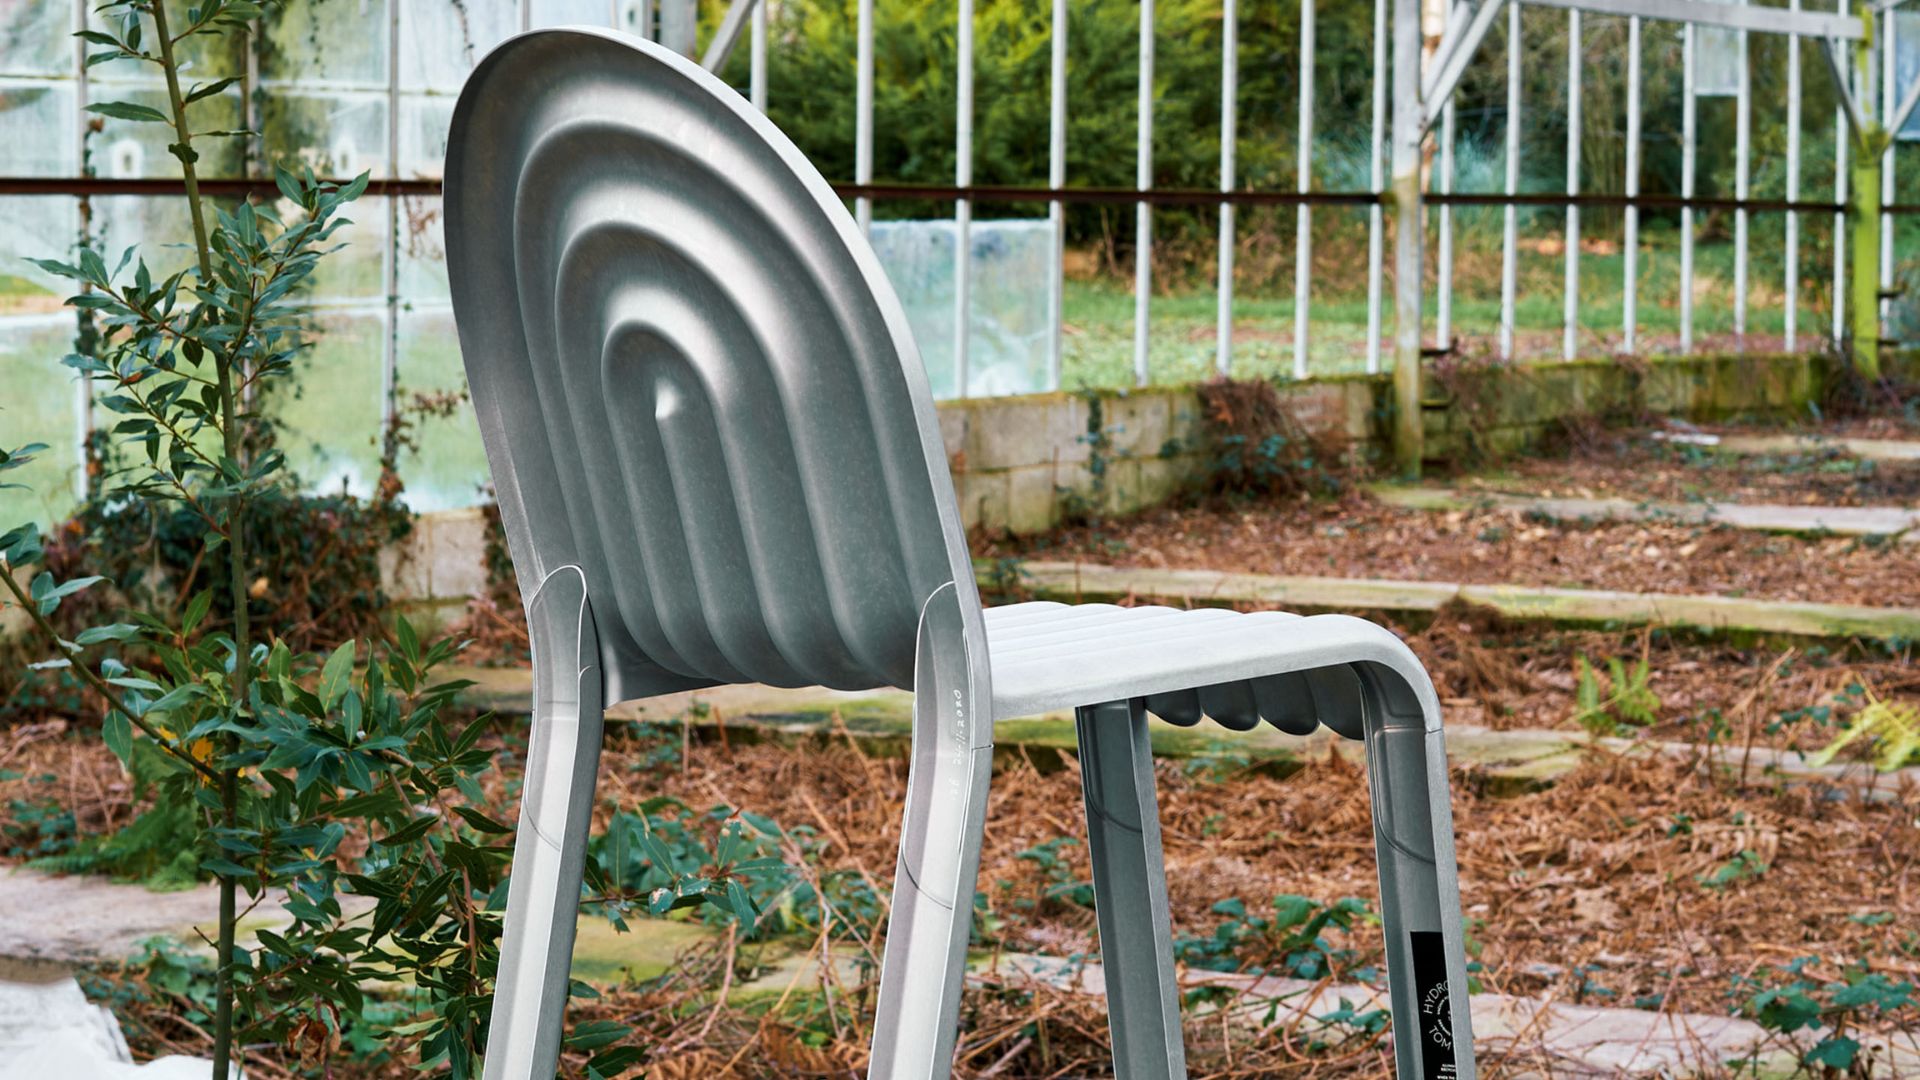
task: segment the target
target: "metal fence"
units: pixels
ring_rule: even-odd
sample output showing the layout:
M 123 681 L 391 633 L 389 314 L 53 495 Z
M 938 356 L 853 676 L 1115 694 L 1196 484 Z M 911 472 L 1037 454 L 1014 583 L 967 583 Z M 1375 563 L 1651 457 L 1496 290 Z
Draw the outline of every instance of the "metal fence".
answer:
M 1812 345 L 1799 321 L 1803 220 L 1832 221 L 1830 325 L 1816 333 L 1839 343 L 1848 332 L 1842 309 L 1849 274 L 1842 223 L 1849 183 L 1848 119 L 1835 114 L 1835 173 L 1826 199 L 1802 195 L 1802 53 L 1861 37 L 1864 24 L 1839 0 L 1824 14 L 1787 6 L 1732 6 L 1692 0 L 1533 0 L 1504 6 L 1506 39 L 1519 41 L 1525 19 L 1567 20 L 1565 191 L 1521 191 L 1521 134 L 1528 115 L 1518 48 L 1508 47 L 1503 190 L 1462 192 L 1455 172 L 1457 116 L 1449 91 L 1499 18 L 1501 0 L 1373 0 L 1367 190 L 1322 191 L 1315 179 L 1316 0 L 1296 0 L 1300 30 L 1296 176 L 1291 190 L 1244 190 L 1236 177 L 1240 0 L 1223 0 L 1218 189 L 1170 189 L 1154 187 L 1154 2 L 1139 5 L 1136 185 L 1112 190 L 1071 186 L 1067 166 L 1069 5 L 1052 0 L 1047 181 L 1033 188 L 977 186 L 973 176 L 973 0 L 956 0 L 956 166 L 951 187 L 888 184 L 874 177 L 874 0 L 858 0 L 853 178 L 837 186 L 867 229 L 880 199 L 952 200 L 960 241 L 954 245 L 953 349 L 963 395 L 968 385 L 971 244 L 966 241 L 976 203 L 1045 202 L 1053 238 L 1047 295 L 1047 384 L 1061 385 L 1066 206 L 1131 203 L 1135 221 L 1132 369 L 1137 384 L 1152 381 L 1153 218 L 1156 206 L 1212 207 L 1218 210 L 1216 371 L 1234 372 L 1236 207 L 1294 206 L 1292 376 L 1311 377 L 1313 215 L 1326 207 L 1365 208 L 1367 216 L 1365 371 L 1394 367 L 1383 342 L 1390 121 L 1403 104 L 1393 86 L 1394 28 L 1411 17 L 1419 25 L 1420 76 L 1409 81 L 1414 110 L 1436 100 L 1446 104 L 1423 119 L 1418 220 L 1435 242 L 1433 315 L 1419 344 L 1444 351 L 1456 340 L 1455 216 L 1462 207 L 1498 207 L 1503 213 L 1497 352 L 1516 355 L 1520 212 L 1533 206 L 1563 211 L 1564 313 L 1560 355 L 1572 359 L 1581 348 L 1581 210 L 1619 207 L 1624 217 L 1621 353 L 1641 350 L 1640 229 L 1644 210 L 1679 209 L 1681 283 L 1693 281 L 1696 213 L 1729 209 L 1735 218 L 1732 332 L 1737 344 L 1748 336 L 1750 221 L 1758 213 L 1784 214 L 1783 345 L 1790 350 Z M 411 212 L 423 214 L 431 233 L 446 120 L 463 71 L 495 40 L 530 26 L 589 22 L 645 33 L 693 55 L 697 30 L 692 0 L 500 0 L 445 4 L 360 1 L 359 40 L 338 44 L 286 41 L 262 68 L 262 49 L 246 49 L 232 107 L 247 127 L 262 127 L 261 100 L 323 99 L 338 106 L 323 119 L 379 143 L 344 155 L 375 173 L 384 234 L 366 233 L 379 257 L 378 281 L 320 302 L 328 314 L 377 322 L 381 424 L 391 421 L 410 321 L 446 318 L 442 267 L 425 266 L 399 242 Z M 62 39 L 61 50 L 0 44 L 0 133 L 57 124 L 66 145 L 5 170 L 0 196 L 81 196 L 101 201 L 77 212 L 111 216 L 115 197 L 177 192 L 164 154 L 108 127 L 105 148 L 84 107 L 102 93 L 138 95 L 142 84 L 85 64 L 85 49 L 65 36 L 86 26 L 87 0 L 40 0 L 19 17 Z M 1628 20 L 1625 193 L 1590 194 L 1581 176 L 1583 7 Z M 1657 196 L 1640 194 L 1644 25 L 1654 18 L 1683 20 L 1684 110 L 1681 192 Z M 1785 70 L 1787 113 L 1785 198 L 1754 198 L 1750 189 L 1753 72 L 1747 60 L 1750 34 L 1788 33 Z M 1891 119 L 1912 101 L 1899 84 L 1920 69 L 1920 20 L 1883 2 L 1866 9 L 1876 49 L 1836 61 L 1856 96 Z M 1697 101 L 1709 94 L 1730 94 L 1737 103 L 1736 189 L 1730 198 L 1697 194 Z M 770 56 L 766 3 L 736 0 L 705 56 L 714 67 L 741 36 L 749 49 L 748 97 L 764 109 Z M 1895 284 L 1894 217 L 1918 208 L 1897 203 L 1893 152 L 1881 174 L 1879 284 L 1883 297 Z M 241 154 L 215 194 L 266 189 L 254 155 Z M 1679 349 L 1696 348 L 1694 290 L 1680 288 Z M 324 48 L 318 59 L 300 59 L 301 47 L 320 44 L 367 59 L 344 70 Z M 460 19 L 459 49 L 449 52 L 437 19 Z M 8 216 L 9 245 L 23 241 L 22 212 Z

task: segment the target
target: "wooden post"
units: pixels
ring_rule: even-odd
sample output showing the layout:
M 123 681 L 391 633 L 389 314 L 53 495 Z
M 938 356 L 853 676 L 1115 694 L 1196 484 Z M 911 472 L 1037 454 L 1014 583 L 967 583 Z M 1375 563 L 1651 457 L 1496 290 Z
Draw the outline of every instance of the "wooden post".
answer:
M 1392 195 L 1395 208 L 1395 258 L 1394 415 L 1393 446 L 1397 471 L 1406 478 L 1417 479 L 1421 472 L 1424 436 L 1421 387 L 1423 203 L 1420 184 L 1420 151 L 1424 129 L 1420 88 L 1422 39 L 1420 0 L 1395 0 L 1393 26 L 1393 114 L 1391 134 Z

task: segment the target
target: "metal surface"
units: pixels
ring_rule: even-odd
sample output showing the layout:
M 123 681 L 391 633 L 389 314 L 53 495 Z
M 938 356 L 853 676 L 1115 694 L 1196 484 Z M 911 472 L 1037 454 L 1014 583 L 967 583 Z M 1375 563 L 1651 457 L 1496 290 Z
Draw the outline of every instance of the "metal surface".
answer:
M 1509 197 L 1518 192 L 1520 174 L 1521 130 L 1521 58 L 1523 50 L 1521 40 L 1521 6 L 1516 3 L 1509 6 L 1506 45 L 1506 65 L 1507 71 L 1504 190 Z M 1504 204 L 1500 296 L 1499 354 L 1502 359 L 1511 359 L 1514 353 L 1518 250 L 1517 245 L 1517 212 L 1515 204 L 1510 201 Z
M 1104 983 L 1107 990 L 1116 1080 L 1162 1080 L 1185 1075 L 1184 1049 L 1150 741 L 1144 700 L 1135 698 L 1076 709 L 1076 733 Z
M 1784 34 L 1797 33 L 1815 37 L 1856 40 L 1864 35 L 1861 20 L 1850 16 L 1786 10 L 1774 7 L 1722 2 L 1718 0 L 1526 0 L 1529 4 L 1542 7 L 1575 8 L 1594 13 L 1635 16 L 1647 19 L 1678 21 L 1688 24 Z
M 970 199 L 961 196 L 955 203 L 953 366 L 957 396 L 969 397 L 971 387 L 970 372 L 971 265 L 972 261 L 971 230 L 973 205 Z M 973 0 L 959 0 L 957 5 L 956 146 L 955 184 L 963 189 L 972 184 L 973 157 L 974 85 L 973 55 L 974 15 Z
M 1417 1036 L 1394 1041 L 1399 1075 L 1474 1077 L 1461 918 L 1438 699 L 1421 665 L 1393 633 L 1353 617 L 1036 603 L 981 609 L 928 385 L 901 307 L 851 215 L 793 145 L 743 99 L 691 62 L 649 42 L 585 31 L 539 31 L 508 41 L 480 64 L 454 111 L 448 160 L 446 235 L 461 347 L 535 650 L 536 700 L 486 1080 L 543 1080 L 555 1073 L 603 704 L 728 682 L 914 689 L 910 775 L 874 1027 L 869 1077 L 926 1080 L 950 1074 L 997 719 L 1081 708 L 1103 927 L 1121 1075 L 1179 1076 L 1163 893 L 1131 894 L 1158 861 L 1141 716 L 1308 733 L 1322 723 L 1367 745 L 1391 1000 Z
M 1444 38 L 1422 88 L 1422 101 L 1426 127 L 1432 125 L 1439 110 L 1451 103 L 1453 93 L 1465 71 L 1492 28 L 1505 0 L 1481 0 L 1472 18 L 1456 38 Z
M 1697 38 L 1695 25 L 1688 23 L 1682 26 L 1683 102 L 1682 139 L 1682 196 L 1690 199 L 1695 193 L 1697 109 L 1697 97 L 1695 93 Z M 1691 351 L 1692 338 L 1694 247 L 1693 209 L 1690 204 L 1681 208 L 1680 269 L 1678 292 L 1680 352 Z
M 1136 203 L 1133 362 L 1135 385 L 1144 386 L 1150 382 L 1150 319 L 1152 264 L 1152 205 L 1144 200 Z M 1154 33 L 1154 0 L 1141 0 L 1138 47 L 1138 74 L 1136 187 L 1143 190 L 1153 187 Z
M 1383 192 L 1385 184 L 1385 129 L 1387 112 L 1388 0 L 1375 0 L 1373 27 L 1371 122 L 1369 138 L 1369 186 L 1373 192 Z M 1383 209 L 1377 204 L 1369 208 L 1367 303 L 1366 369 L 1369 374 L 1380 371 L 1384 242 Z
M 864 185 L 872 182 L 874 122 L 874 0 L 858 0 L 856 16 L 856 80 L 855 183 Z M 870 234 L 872 199 L 862 196 L 855 199 L 856 220 L 864 236 Z
M 1788 37 L 1787 58 L 1787 141 L 1785 167 L 1785 197 L 1790 200 L 1799 199 L 1802 112 L 1801 107 L 1801 37 L 1796 34 Z M 1783 346 L 1789 353 L 1797 348 L 1799 281 L 1799 213 L 1789 210 L 1785 215 L 1783 242 Z M 1799 11 L 1801 0 L 1789 0 L 1790 10 Z
M 1641 163 L 1642 91 L 1642 20 L 1635 15 L 1628 22 L 1628 69 L 1624 193 L 1631 200 L 1639 195 Z M 1639 231 L 1639 206 L 1630 201 L 1624 210 L 1623 261 L 1623 334 L 1621 352 L 1630 355 L 1635 354 L 1637 346 Z
M 1569 196 L 1578 196 L 1581 186 L 1582 90 L 1582 27 L 1579 9 L 1568 11 L 1567 85 L 1568 89 L 1566 150 L 1566 189 Z M 1562 359 L 1571 360 L 1576 356 L 1579 314 L 1580 205 L 1570 202 L 1566 211 L 1564 258 L 1563 317 Z
M 1235 187 L 1237 122 L 1238 46 L 1238 21 L 1236 0 L 1224 0 L 1222 31 L 1222 63 L 1220 187 L 1223 193 L 1230 193 Z M 1224 201 L 1220 205 L 1217 262 L 1216 372 L 1225 377 L 1231 370 L 1233 320 L 1235 237 L 1234 205 Z M 1303 23 L 1302 36 L 1310 32 Z
M 1316 29 L 1316 0 L 1299 0 L 1300 33 L 1299 84 L 1296 160 L 1296 191 L 1303 196 L 1310 192 L 1313 184 L 1312 163 Z M 1301 200 L 1296 209 L 1293 327 L 1293 371 L 1295 378 L 1305 378 L 1308 370 L 1311 292 L 1312 222 L 1311 204 Z
M 1736 199 L 1744 200 L 1750 195 L 1750 169 L 1752 117 L 1752 90 L 1749 64 L 1750 34 L 1742 29 L 1737 37 L 1739 75 L 1736 102 L 1736 152 L 1735 173 Z M 1739 345 L 1744 348 L 1747 324 L 1749 247 L 1749 212 L 1744 206 L 1735 211 L 1733 330 Z
M 1054 193 L 1065 187 L 1066 178 L 1066 144 L 1068 127 L 1067 68 L 1069 22 L 1068 0 L 1053 0 L 1050 45 L 1048 187 Z M 1048 209 L 1051 234 L 1051 261 L 1049 273 L 1048 389 L 1060 390 L 1062 379 L 1064 308 L 1064 268 L 1066 253 L 1065 203 L 1057 200 L 1049 203 Z M 872 0 L 861 0 L 870 5 Z
M 726 64 L 738 42 L 740 35 L 747 27 L 756 12 L 764 13 L 759 0 L 731 0 L 719 26 L 710 40 L 707 48 L 701 58 L 701 66 L 708 71 L 717 72 Z
M 1436 339 L 1441 349 L 1453 348 L 1452 294 L 1455 267 L 1453 248 L 1454 235 L 1453 206 L 1443 202 L 1438 204 L 1436 271 Z M 1454 102 L 1448 101 L 1442 111 L 1438 169 L 1434 181 L 1438 194 L 1452 194 L 1456 181 L 1455 151 L 1457 110 Z

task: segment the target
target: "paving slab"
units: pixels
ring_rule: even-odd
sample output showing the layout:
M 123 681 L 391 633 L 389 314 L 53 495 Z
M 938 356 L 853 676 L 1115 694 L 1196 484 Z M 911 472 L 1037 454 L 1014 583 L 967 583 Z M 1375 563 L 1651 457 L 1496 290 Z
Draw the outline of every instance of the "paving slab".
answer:
M 1898 537 L 1903 543 L 1920 543 L 1920 511 L 1899 507 L 1838 507 L 1708 502 L 1675 503 L 1611 498 L 1572 498 L 1383 484 L 1371 488 L 1376 498 L 1389 505 L 1418 510 L 1477 510 L 1485 508 L 1509 509 L 1562 521 L 1590 522 L 1607 521 L 1655 522 L 1688 525 L 1721 525 L 1748 530 L 1803 535 Z
M 1749 1076 L 1792 1075 L 1799 1055 L 1825 1035 L 1823 1031 L 1800 1032 L 1795 1042 L 1785 1042 L 1757 1024 L 1737 1017 L 1586 1006 L 1505 994 L 1485 993 L 1470 997 L 1476 1052 L 1483 1066 L 1504 1060 L 1508 1074 L 1586 1077 L 1724 1075 L 1729 1060 L 1740 1059 Z M 1385 988 L 1363 984 L 1335 985 L 1275 977 L 1187 970 L 1179 974 L 1183 988 L 1215 987 L 1230 991 L 1234 997 L 1220 1006 L 1251 1025 L 1270 1030 L 1312 1026 L 1348 1004 L 1357 1012 L 1389 1008 Z M 1104 997 L 1104 974 L 1098 963 L 1016 953 L 977 959 L 971 978 L 979 982 L 1013 986 L 1038 984 Z M 1866 1041 L 1878 1051 L 1886 1076 L 1920 1076 L 1920 1033 L 1903 1033 Z
M 57 970 L 121 962 L 137 952 L 141 943 L 157 936 L 199 946 L 214 938 L 217 925 L 218 889 L 210 883 L 184 890 L 157 891 L 92 875 L 57 876 L 22 867 L 0 867 L 0 961 L 44 965 Z M 239 927 L 243 939 L 262 929 L 279 929 L 293 921 L 278 901 L 268 898 L 242 920 Z M 341 895 L 342 908 L 350 913 L 372 909 L 371 899 Z

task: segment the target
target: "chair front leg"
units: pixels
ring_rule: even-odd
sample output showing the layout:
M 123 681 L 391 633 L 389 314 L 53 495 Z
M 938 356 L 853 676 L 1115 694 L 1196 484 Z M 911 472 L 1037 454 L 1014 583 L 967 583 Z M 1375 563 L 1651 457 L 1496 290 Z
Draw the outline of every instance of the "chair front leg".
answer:
M 951 1075 L 992 761 L 990 693 L 968 658 L 954 587 L 949 584 L 930 598 L 922 615 L 915 678 L 914 733 L 906 808 L 889 918 L 868 1075 L 869 1080 L 944 1080 Z
M 1396 1072 L 1406 1080 L 1473 1080 L 1476 1074 L 1470 1021 L 1463 927 L 1444 741 L 1437 704 L 1429 686 L 1414 687 L 1403 675 L 1381 664 L 1353 664 L 1361 684 L 1368 771 L 1381 891 L 1381 909 L 1395 1038 Z
M 557 1071 L 570 981 L 570 966 L 602 733 L 604 682 L 584 577 L 577 567 L 562 567 L 548 575 L 527 606 L 535 677 L 534 704 L 504 929 L 483 1080 L 549 1080 Z
M 1180 1080 L 1186 1073 L 1172 946 L 1168 900 L 1145 704 L 1136 698 L 1076 709 L 1076 725 L 1102 962 L 1117 1080 Z

